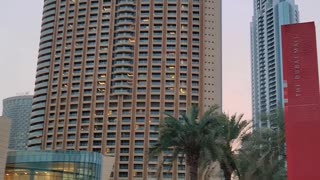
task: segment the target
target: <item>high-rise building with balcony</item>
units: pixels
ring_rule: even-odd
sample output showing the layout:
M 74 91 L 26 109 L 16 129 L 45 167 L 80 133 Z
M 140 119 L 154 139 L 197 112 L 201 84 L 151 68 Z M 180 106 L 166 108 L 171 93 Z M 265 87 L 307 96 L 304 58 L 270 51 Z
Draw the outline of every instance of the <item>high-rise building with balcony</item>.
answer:
M 296 23 L 299 21 L 299 15 L 298 8 L 295 4 L 294 0 L 254 0 L 254 15 L 251 24 L 251 46 L 252 92 L 252 115 L 254 122 L 254 127 L 272 127 L 272 122 L 270 119 L 262 120 L 265 114 L 271 114 L 284 105 L 283 86 L 282 58 L 281 51 L 281 25 Z
M 29 129 L 30 123 L 30 119 L 32 107 L 32 100 L 33 96 L 31 95 L 23 95 L 21 96 L 16 96 L 7 98 L 3 100 L 3 116 L 11 120 L 10 136 L 9 145 L 9 149 L 14 150 L 26 150 L 27 148 Z
M 44 0 L 44 6 L 38 63 L 28 146 L 31 149 L 56 150 L 77 150 L 94 151 L 115 156 L 113 179 L 151 179 L 157 175 L 157 168 L 161 158 L 147 159 L 148 149 L 157 142 L 159 123 L 164 117 L 164 112 L 177 116 L 192 105 L 198 105 L 202 111 L 214 104 L 222 105 L 221 21 L 221 0 L 64 0 Z M 185 166 L 177 163 L 169 173 L 166 169 L 171 165 L 165 164 L 163 170 L 160 174 L 162 179 L 183 178 L 186 170 Z

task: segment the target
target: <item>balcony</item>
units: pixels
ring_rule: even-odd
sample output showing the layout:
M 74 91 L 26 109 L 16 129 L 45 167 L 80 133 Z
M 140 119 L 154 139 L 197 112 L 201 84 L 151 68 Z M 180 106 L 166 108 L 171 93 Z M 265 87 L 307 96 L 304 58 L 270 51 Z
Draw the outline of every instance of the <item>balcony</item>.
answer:
M 119 5 L 126 4 L 130 4 L 135 5 L 135 1 L 133 0 L 119 0 L 118 3 Z
M 43 131 L 41 130 L 39 131 L 37 131 L 29 133 L 29 138 L 40 137 L 43 135 Z
M 32 124 L 40 122 L 43 122 L 44 120 L 44 116 L 39 116 L 41 117 L 31 118 L 30 123 L 32 127 Z
M 41 143 L 41 139 L 39 138 L 37 139 L 29 140 L 28 143 L 29 147 L 30 146 L 36 145 Z
M 116 75 L 114 76 L 113 76 L 112 80 L 130 80 L 133 78 L 128 75 Z
M 112 87 L 115 88 L 122 88 L 120 87 L 126 88 L 130 88 L 133 86 L 127 82 L 116 82 L 114 83 L 113 83 Z
M 30 131 L 43 129 L 44 125 L 42 124 L 38 124 L 36 125 L 30 126 Z
M 44 108 L 46 105 L 45 101 L 44 103 L 39 103 L 32 105 L 32 109 L 40 108 Z
M 130 95 L 131 93 L 131 89 L 114 89 L 112 92 L 113 95 Z
M 131 24 L 135 24 L 135 21 L 131 19 L 127 18 L 128 19 L 121 19 L 116 21 L 116 25 L 121 25 L 126 24 L 130 25 Z
M 114 68 L 112 71 L 112 73 L 116 74 L 120 74 L 118 73 L 123 74 L 132 73 L 133 72 L 132 68 L 129 68 L 124 67 L 120 68 Z
M 38 69 L 45 68 L 49 68 L 50 64 L 50 62 L 49 61 L 45 62 L 47 61 L 42 61 L 44 62 L 38 63 L 37 67 Z
M 118 61 L 113 61 L 113 65 L 116 66 L 132 66 L 133 65 L 133 61 L 128 60 L 130 61 L 126 60 L 127 61 L 123 60 L 116 60 Z
M 33 111 L 31 114 L 31 117 L 44 114 L 45 111 L 43 110 L 35 110 L 37 111 Z
M 135 18 L 135 13 L 129 12 L 121 12 L 123 13 L 118 13 L 116 17 L 117 18 L 130 17 Z
M 133 6 L 126 5 L 128 6 L 121 6 L 116 8 L 116 11 L 117 13 L 122 12 L 136 12 L 136 10 L 135 6 L 131 5 Z

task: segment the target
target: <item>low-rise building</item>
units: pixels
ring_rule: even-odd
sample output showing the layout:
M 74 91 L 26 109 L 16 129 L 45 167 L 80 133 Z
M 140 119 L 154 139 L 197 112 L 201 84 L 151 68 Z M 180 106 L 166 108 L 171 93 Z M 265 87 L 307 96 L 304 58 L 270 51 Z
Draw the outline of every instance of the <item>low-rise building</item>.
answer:
M 7 162 L 5 180 L 25 179 L 32 180 L 36 180 L 41 179 L 45 180 L 49 179 L 52 180 L 60 180 L 64 179 L 73 180 L 108 180 L 112 171 L 114 161 L 114 157 L 105 156 L 99 153 L 94 152 L 78 151 L 11 151 L 8 153 Z

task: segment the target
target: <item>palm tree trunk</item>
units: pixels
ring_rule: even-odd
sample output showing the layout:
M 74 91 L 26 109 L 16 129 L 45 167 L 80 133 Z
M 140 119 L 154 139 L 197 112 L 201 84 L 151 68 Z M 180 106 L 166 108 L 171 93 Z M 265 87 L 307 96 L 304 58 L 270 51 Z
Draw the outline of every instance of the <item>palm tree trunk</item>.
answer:
M 198 162 L 199 156 L 198 154 L 195 154 L 187 156 L 187 164 L 190 168 L 189 175 L 190 176 L 190 180 L 197 180 L 198 178 L 198 170 L 199 164 Z
M 197 180 L 198 176 L 198 168 L 196 164 L 195 166 L 196 163 L 193 164 L 195 165 L 190 166 L 190 180 Z
M 161 176 L 163 165 L 163 161 L 162 161 L 157 170 L 157 180 L 161 180 Z
M 221 164 L 220 162 L 220 167 L 222 170 L 224 174 L 225 180 L 231 180 L 232 172 L 230 172 L 229 168 L 227 166 L 223 161 Z

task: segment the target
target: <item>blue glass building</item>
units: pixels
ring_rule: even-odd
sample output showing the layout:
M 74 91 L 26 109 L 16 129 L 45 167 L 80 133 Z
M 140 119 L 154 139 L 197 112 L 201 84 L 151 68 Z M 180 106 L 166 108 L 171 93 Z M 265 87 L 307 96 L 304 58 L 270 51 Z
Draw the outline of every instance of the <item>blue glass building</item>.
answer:
M 264 114 L 271 114 L 275 112 L 277 108 L 283 106 L 283 89 L 281 43 L 281 26 L 285 24 L 290 24 L 299 22 L 299 17 L 298 8 L 295 4 L 294 0 L 254 0 L 254 15 L 251 24 L 251 50 L 252 90 L 252 115 L 254 122 L 254 127 L 272 127 L 272 122 L 268 118 L 263 122 L 260 117 Z
M 9 143 L 9 149 L 14 150 L 26 150 L 27 148 L 29 129 L 30 125 L 30 121 L 32 106 L 32 100 L 33 96 L 31 95 L 25 95 L 23 96 L 18 96 L 7 98 L 3 100 L 3 116 L 11 120 L 10 136 Z
M 5 180 L 75 180 L 100 180 L 109 179 L 112 168 L 113 167 L 114 159 L 109 157 L 104 156 L 98 153 L 93 152 L 77 151 L 12 151 L 8 153 Z

